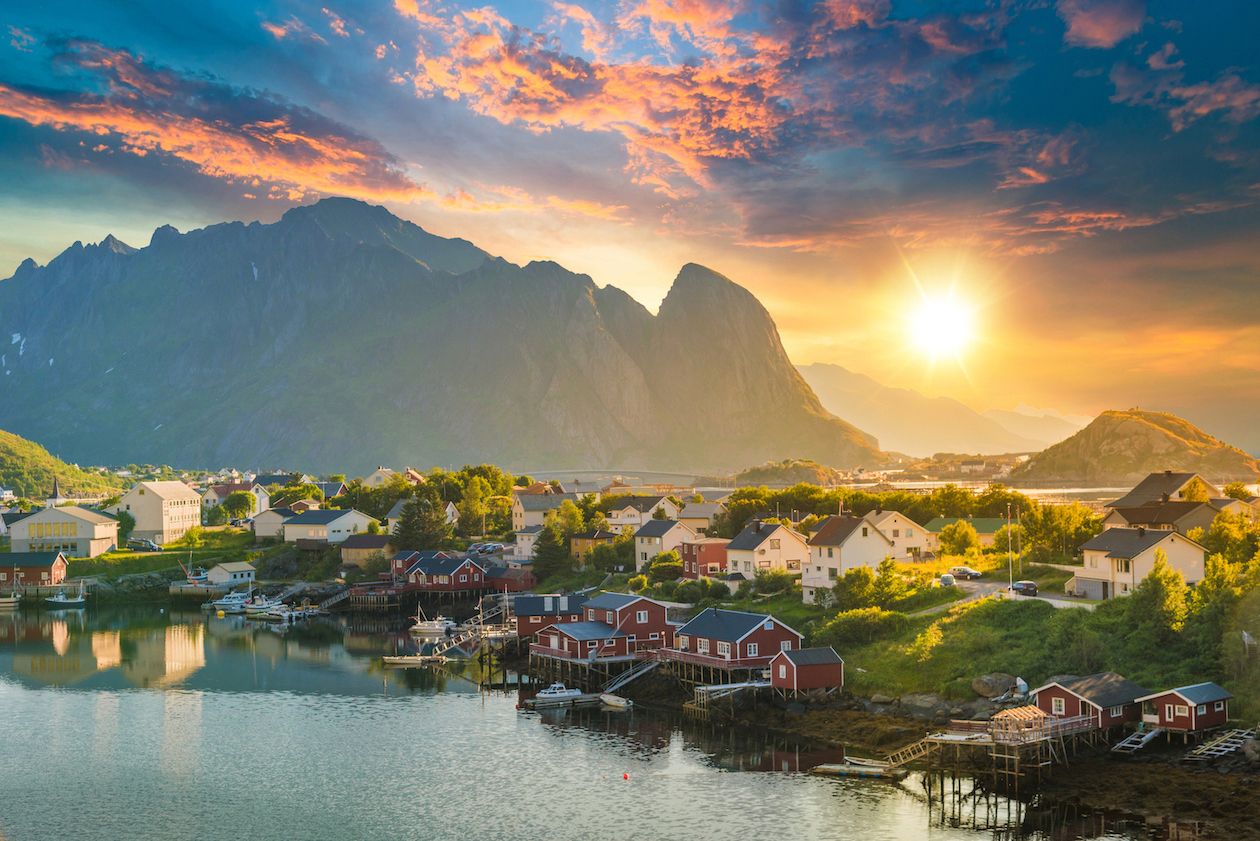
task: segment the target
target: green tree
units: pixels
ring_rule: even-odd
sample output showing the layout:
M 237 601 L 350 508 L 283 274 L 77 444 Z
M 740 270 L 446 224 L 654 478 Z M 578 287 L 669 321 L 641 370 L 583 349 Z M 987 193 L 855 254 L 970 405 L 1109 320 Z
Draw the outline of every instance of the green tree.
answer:
M 567 540 L 555 523 L 545 525 L 535 543 L 533 571 L 539 582 L 555 577 L 571 574 L 574 566 Z
M 909 621 L 905 614 L 888 611 L 875 606 L 861 609 L 840 612 L 831 619 L 821 625 L 814 635 L 814 645 L 830 645 L 839 649 L 858 644 L 864 644 L 901 633 L 908 627 Z
M 228 522 L 228 515 L 223 505 L 211 507 L 207 512 L 205 518 L 206 524 L 210 526 L 221 526 Z
M 378 535 L 382 533 L 382 528 L 380 522 L 373 518 L 368 524 L 367 529 L 367 534 Z
M 1228 497 L 1244 501 L 1249 500 L 1252 496 L 1246 484 L 1239 481 L 1227 483 L 1223 489 L 1223 493 Z
M 652 511 L 652 519 L 659 520 L 664 520 L 669 518 L 665 511 L 663 507 L 658 507 Z
M 458 523 L 460 532 L 465 535 L 481 534 L 489 509 L 486 499 L 492 495 L 492 487 L 486 479 L 479 475 L 473 475 L 469 479 L 457 508 L 459 512 L 459 518 Z
M 566 541 L 574 535 L 580 533 L 586 529 L 581 510 L 572 500 L 565 499 L 557 508 L 547 513 L 547 520 L 555 525 Z
M 999 528 L 995 534 L 994 549 L 1004 555 L 1011 553 L 1019 554 L 1026 545 L 1026 538 L 1023 527 L 1013 523 Z
M 435 490 L 425 487 L 424 493 L 408 500 L 402 509 L 397 530 L 391 542 L 400 550 L 411 550 L 415 551 L 446 548 L 453 538 L 451 526 L 447 523 L 443 506 L 438 498 Z
M 650 582 L 657 583 L 676 580 L 682 576 L 683 568 L 681 557 L 675 549 L 667 552 L 660 553 L 653 557 L 644 571 Z
M 136 523 L 134 518 L 128 511 L 120 510 L 115 516 L 118 524 L 117 529 L 117 538 L 119 546 L 125 546 L 135 527 Z
M 976 498 L 970 491 L 952 484 L 948 484 L 933 491 L 929 496 L 929 504 L 937 516 L 946 517 L 965 517 L 974 513 Z
M 198 526 L 193 526 L 187 530 L 177 543 L 179 546 L 190 549 L 199 549 L 203 544 L 203 530 Z
M 981 548 L 978 534 L 972 523 L 965 519 L 961 519 L 947 525 L 940 530 L 938 538 L 941 552 L 947 555 L 966 555 L 968 550 Z
M 1181 573 L 1170 566 L 1162 549 L 1157 548 L 1152 569 L 1144 580 L 1135 587 L 1127 601 L 1128 615 L 1137 635 L 1146 637 L 1158 644 L 1169 644 L 1184 626 L 1188 609 L 1188 589 Z
M 1185 487 L 1182 491 L 1181 498 L 1186 501 L 1201 502 L 1208 502 L 1211 496 L 1211 492 L 1205 482 L 1195 476 Z
M 1225 511 L 1218 514 L 1205 532 L 1188 535 L 1193 539 L 1198 539 L 1210 553 L 1220 554 L 1229 563 L 1244 563 L 1254 557 L 1260 548 L 1260 523 L 1246 513 Z
M 256 498 L 250 493 L 246 491 L 235 491 L 230 494 L 222 501 L 221 506 L 230 519 L 241 519 L 249 516 L 254 510 L 256 503 Z
M 854 610 L 872 606 L 875 599 L 875 573 L 869 566 L 858 566 L 850 570 L 837 580 L 832 590 L 835 606 L 839 612 Z
M 790 592 L 795 582 L 795 578 L 789 573 L 784 570 L 767 569 L 757 571 L 753 584 L 756 591 L 762 595 Z
M 908 594 L 908 586 L 895 561 L 891 558 L 886 558 L 877 566 L 872 591 L 872 600 L 876 606 L 886 609 L 904 597 Z

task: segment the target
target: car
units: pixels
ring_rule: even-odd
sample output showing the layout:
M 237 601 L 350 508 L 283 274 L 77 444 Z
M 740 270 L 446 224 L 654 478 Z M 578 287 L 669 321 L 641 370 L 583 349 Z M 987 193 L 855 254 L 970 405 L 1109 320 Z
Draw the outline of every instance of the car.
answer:
M 150 539 L 132 538 L 127 541 L 127 547 L 135 551 L 161 551 L 162 547 Z
M 955 579 L 953 575 L 949 573 L 943 573 L 939 579 L 939 585 L 942 587 L 953 587 L 955 584 Z
M 1038 586 L 1035 581 L 1027 580 L 1015 581 L 1011 586 L 1011 590 L 1018 594 L 1026 596 L 1038 596 Z
M 956 578 L 961 579 L 973 580 L 981 577 L 983 573 L 966 566 L 954 566 L 949 569 L 949 573 Z

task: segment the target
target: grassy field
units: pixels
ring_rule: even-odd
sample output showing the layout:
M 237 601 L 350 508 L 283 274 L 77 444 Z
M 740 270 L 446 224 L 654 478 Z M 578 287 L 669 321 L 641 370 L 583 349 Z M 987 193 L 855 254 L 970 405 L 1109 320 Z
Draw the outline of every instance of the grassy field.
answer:
M 254 547 L 254 538 L 251 531 L 238 529 L 204 531 L 202 546 L 191 551 L 185 548 L 154 552 L 141 552 L 128 549 L 118 549 L 90 559 L 69 559 L 69 577 L 98 576 L 113 578 L 126 575 L 153 572 L 177 567 L 181 564 L 207 567 L 219 562 L 244 560 Z

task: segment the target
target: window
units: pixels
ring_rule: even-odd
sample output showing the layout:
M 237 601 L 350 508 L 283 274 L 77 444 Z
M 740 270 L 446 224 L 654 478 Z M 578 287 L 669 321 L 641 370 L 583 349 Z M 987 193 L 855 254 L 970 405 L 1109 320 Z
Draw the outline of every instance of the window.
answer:
M 892 530 L 892 534 L 893 538 L 900 537 L 900 529 L 894 529 Z
M 610 610 L 605 612 L 605 620 L 608 624 L 612 624 L 614 621 L 614 612 Z
M 1116 565 L 1117 571 L 1123 573 L 1127 573 L 1131 572 L 1131 563 L 1129 559 L 1116 559 Z
M 730 658 L 730 643 L 725 641 L 719 641 L 717 645 L 717 652 L 719 656 Z
M 1220 712 L 1225 710 L 1225 701 L 1216 701 L 1214 705 L 1214 711 Z
M 1207 712 L 1207 704 L 1197 705 L 1196 712 L 1197 715 L 1205 715 Z
M 587 642 L 587 649 L 593 649 L 597 646 L 597 641 L 593 640 Z
M 868 534 L 868 527 L 863 526 L 862 531 L 862 536 L 867 538 Z
M 913 531 L 913 529 L 906 528 L 905 533 L 905 537 L 910 538 L 914 536 Z
M 689 647 L 689 638 L 686 636 L 678 636 L 677 641 L 678 649 L 682 651 L 687 651 Z
M 836 580 L 838 576 L 838 570 L 834 567 L 830 567 L 827 571 L 829 580 Z
M 1065 699 L 1058 697 L 1054 697 L 1052 700 L 1052 714 L 1056 716 L 1061 716 L 1065 715 Z
M 829 558 L 834 557 L 834 550 L 832 547 L 828 547 L 827 551 L 827 555 Z
M 468 579 L 467 575 L 465 574 L 459 576 L 459 582 L 462 583 L 466 583 Z
M 791 640 L 785 640 L 781 642 L 780 651 L 788 651 L 792 650 L 792 644 Z
M 640 610 L 636 612 L 636 624 L 646 624 L 648 621 L 648 610 Z
M 772 539 L 768 541 L 769 544 L 768 548 L 774 550 L 778 550 L 780 547 L 780 543 L 779 539 Z
M 701 638 L 697 640 L 696 652 L 700 654 L 709 654 L 709 641 L 705 638 Z
M 747 646 L 747 657 L 757 657 L 758 653 L 759 647 L 757 643 L 748 643 Z
M 656 640 L 659 638 L 659 634 L 657 632 L 653 632 L 649 635 L 651 640 Z
M 786 672 L 787 672 L 785 663 L 778 666 L 778 677 L 781 679 L 786 679 Z
M 763 630 L 772 630 L 774 626 L 773 619 L 766 619 L 763 623 Z
M 1164 716 L 1166 720 L 1171 720 L 1174 716 L 1174 706 L 1171 704 L 1165 704 Z
M 1117 718 L 1122 716 L 1124 711 L 1124 706 L 1114 706 L 1109 709 L 1109 716 L 1113 718 Z

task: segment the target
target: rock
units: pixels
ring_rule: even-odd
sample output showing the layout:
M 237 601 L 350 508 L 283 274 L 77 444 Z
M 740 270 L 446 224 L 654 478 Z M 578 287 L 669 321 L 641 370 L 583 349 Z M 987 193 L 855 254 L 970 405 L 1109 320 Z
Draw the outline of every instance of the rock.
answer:
M 1004 673 L 990 673 L 976 678 L 971 683 L 972 689 L 983 698 L 992 698 L 1005 694 L 1015 686 L 1016 676 Z
M 887 695 L 876 693 L 871 696 L 869 700 L 872 704 L 885 705 L 894 703 L 895 699 Z
M 1242 749 L 1242 754 L 1250 764 L 1260 764 L 1260 741 L 1254 738 L 1252 738 L 1243 743 Z
M 794 702 L 786 705 L 785 709 L 789 714 L 800 715 L 805 713 L 805 705 Z
M 944 700 L 935 694 L 928 693 L 903 695 L 899 702 L 902 712 L 913 717 L 934 721 L 943 721 L 948 719 L 950 707 Z

